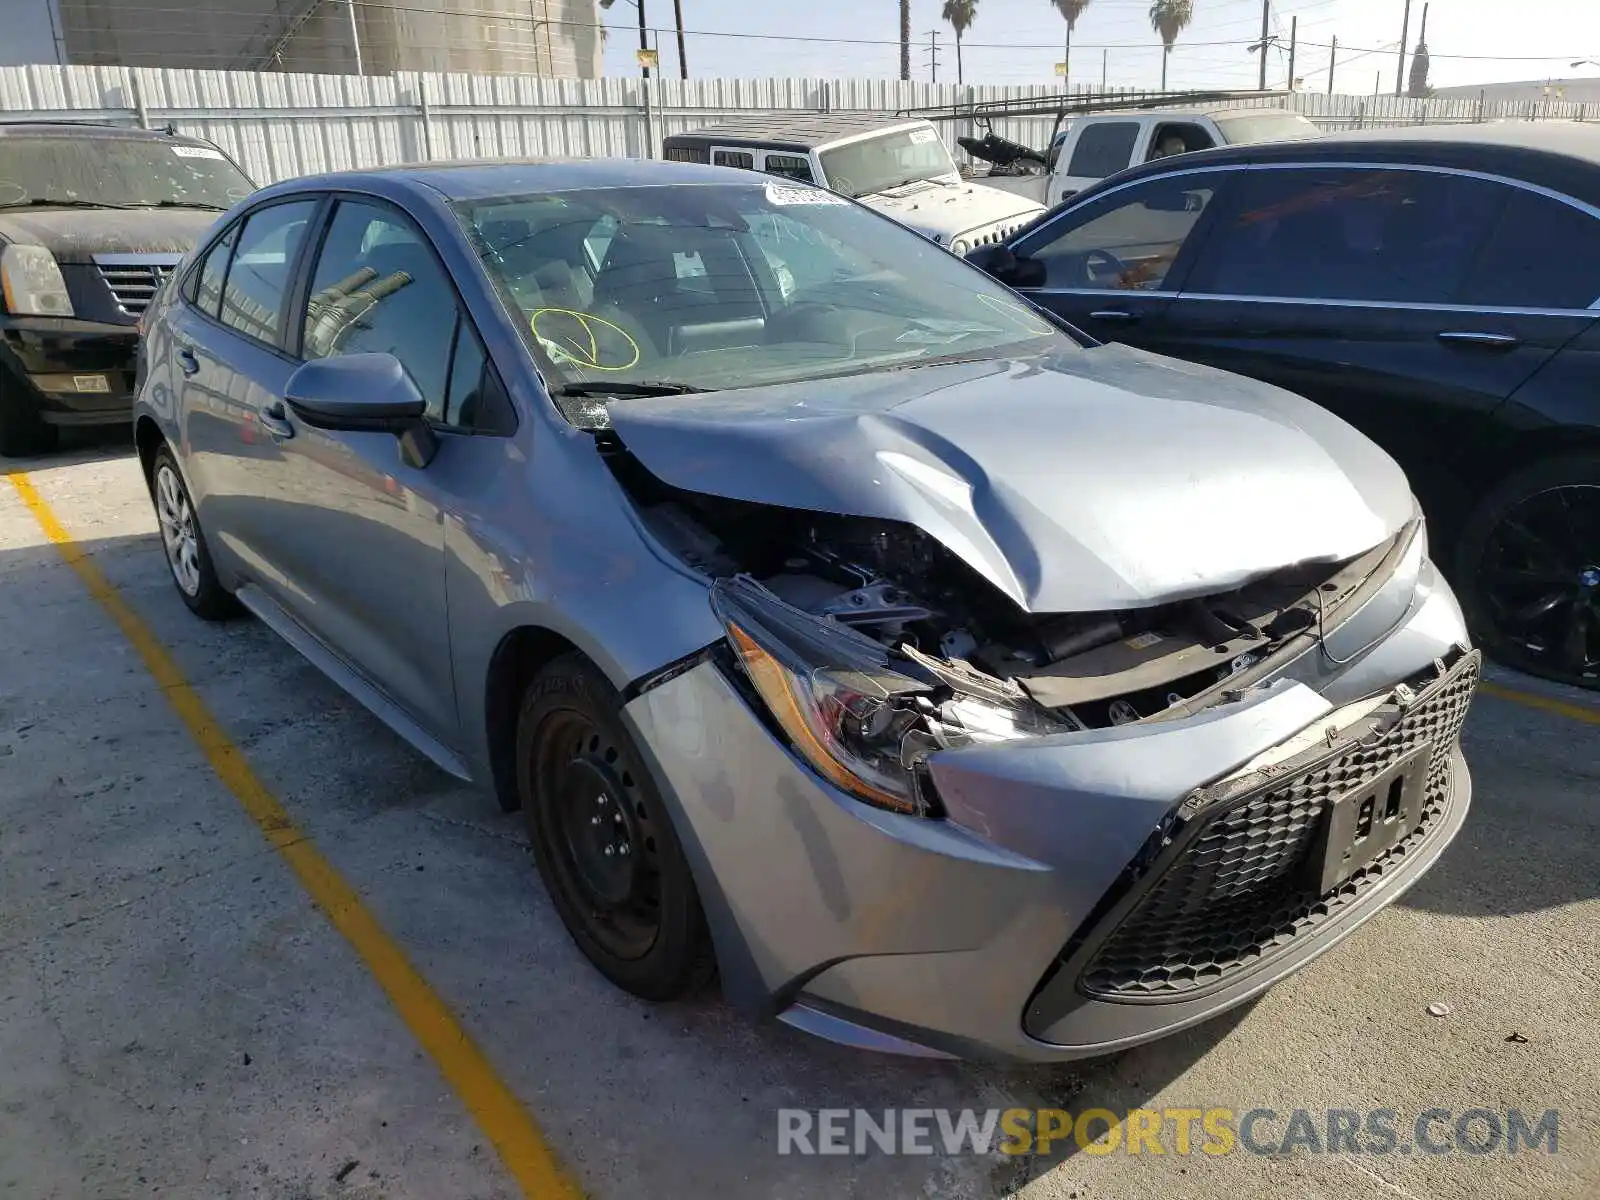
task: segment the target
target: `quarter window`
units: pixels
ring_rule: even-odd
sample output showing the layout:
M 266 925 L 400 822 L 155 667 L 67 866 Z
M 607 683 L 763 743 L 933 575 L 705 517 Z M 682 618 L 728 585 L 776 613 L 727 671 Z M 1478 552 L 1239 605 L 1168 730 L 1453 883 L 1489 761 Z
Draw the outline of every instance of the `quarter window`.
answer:
M 254 211 L 246 219 L 226 274 L 218 318 L 223 324 L 261 342 L 276 346 L 280 339 L 283 307 L 290 276 L 316 202 L 308 200 L 278 204 Z
M 1215 195 L 1218 179 L 1210 174 L 1152 181 L 1116 194 L 1085 211 L 1079 222 L 1053 239 L 1028 250 L 1028 255 L 1046 265 L 1046 287 L 1121 290 L 1164 290 L 1174 264 Z
M 1600 220 L 1559 200 L 1517 189 L 1510 199 L 1493 235 L 1488 239 L 1458 299 L 1461 303 L 1491 307 L 1524 307 L 1554 309 L 1588 309 L 1600 295 Z
M 1138 122 L 1105 122 L 1088 124 L 1081 132 L 1072 153 L 1067 174 L 1073 177 L 1103 178 L 1128 167 L 1140 128 Z
M 448 379 L 458 311 L 449 278 L 420 232 L 410 221 L 392 210 L 355 201 L 339 202 L 316 265 L 306 310 L 302 353 L 308 359 L 371 352 L 391 354 L 401 362 L 427 402 L 427 415 L 438 422 L 446 420 Z
M 240 226 L 235 223 L 207 252 L 198 269 L 193 273 L 187 296 L 201 311 L 214 318 L 218 315 L 223 285 Z
M 1229 212 L 1217 225 L 1185 290 L 1225 295 L 1428 303 L 1451 302 L 1506 199 L 1506 188 L 1493 182 L 1426 171 L 1335 168 L 1246 171 Z

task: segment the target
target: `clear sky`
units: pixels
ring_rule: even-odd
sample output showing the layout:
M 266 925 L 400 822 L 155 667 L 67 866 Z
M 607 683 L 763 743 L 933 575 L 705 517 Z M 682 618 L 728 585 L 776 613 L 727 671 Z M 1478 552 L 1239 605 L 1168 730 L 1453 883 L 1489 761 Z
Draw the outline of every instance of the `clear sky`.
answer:
M 895 78 L 898 74 L 898 0 L 682 0 L 691 77 L 811 76 Z M 1600 66 L 1569 67 L 1573 59 L 1600 58 L 1600 0 L 1431 0 L 1427 34 L 1433 86 L 1600 75 Z M 1384 91 L 1392 91 L 1405 0 L 1272 0 L 1269 30 L 1282 36 L 1285 48 L 1269 55 L 1269 86 L 1284 86 L 1291 18 L 1298 17 L 1299 48 L 1295 70 L 1308 89 L 1325 90 L 1332 38 L 1341 43 L 1335 80 L 1337 91 L 1370 94 L 1381 70 Z M 963 56 L 967 83 L 1052 83 L 1054 66 L 1061 58 L 1065 25 L 1051 0 L 978 0 L 976 21 L 966 35 Z M 1261 0 L 1194 0 L 1195 18 L 1173 48 L 1168 87 L 1253 87 L 1258 62 L 1245 48 L 1260 36 Z M 1099 83 L 1103 66 L 1112 86 L 1155 87 L 1160 81 L 1160 39 L 1149 29 L 1148 0 L 1091 0 L 1073 35 L 1072 71 L 1075 83 Z M 955 81 L 953 34 L 939 16 L 944 0 L 912 0 L 913 77 L 927 80 L 929 31 L 939 29 L 939 80 Z M 616 0 L 601 16 L 608 27 L 606 73 L 636 75 L 637 13 L 632 0 Z M 677 76 L 672 0 L 640 0 L 658 36 L 664 74 Z M 1410 46 L 1416 38 L 1425 0 L 1412 0 Z

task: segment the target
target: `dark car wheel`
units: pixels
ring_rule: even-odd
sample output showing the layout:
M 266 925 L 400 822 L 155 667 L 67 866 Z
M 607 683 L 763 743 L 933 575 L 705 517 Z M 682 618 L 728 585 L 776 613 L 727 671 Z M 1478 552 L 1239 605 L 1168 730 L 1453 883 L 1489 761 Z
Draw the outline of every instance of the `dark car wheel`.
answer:
M 58 441 L 58 430 L 41 419 L 36 408 L 30 404 L 17 386 L 9 381 L 0 372 L 0 457 L 18 457 L 45 453 L 54 449 Z
M 647 1000 L 672 1000 L 705 984 L 714 970 L 710 941 L 697 891 L 662 798 L 620 718 L 618 694 L 580 657 L 568 654 L 546 666 L 527 689 L 519 715 L 517 745 L 519 795 L 539 871 L 569 933 L 594 966 L 620 987 Z
M 1473 635 L 1490 655 L 1502 662 L 1548 679 L 1600 689 L 1600 456 L 1586 455 L 1543 462 L 1518 473 L 1495 488 L 1469 517 L 1462 531 L 1456 562 L 1462 602 Z
M 223 620 L 238 613 L 237 601 L 223 587 L 216 576 L 194 506 L 171 451 L 163 446 L 155 454 L 151 471 L 151 491 L 166 559 L 178 590 L 186 605 L 197 615 L 206 620 Z

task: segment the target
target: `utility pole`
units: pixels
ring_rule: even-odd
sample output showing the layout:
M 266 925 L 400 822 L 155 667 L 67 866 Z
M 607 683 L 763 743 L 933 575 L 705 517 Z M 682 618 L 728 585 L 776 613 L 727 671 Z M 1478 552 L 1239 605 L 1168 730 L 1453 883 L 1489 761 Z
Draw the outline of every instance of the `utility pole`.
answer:
M 1337 37 L 1335 36 L 1331 39 L 1330 58 L 1330 63 L 1328 71 L 1328 77 L 1327 94 L 1331 96 L 1334 92 L 1334 74 L 1336 65 L 1338 45 Z
M 1409 15 L 1411 0 L 1405 0 L 1402 30 L 1402 34 L 1399 45 L 1397 74 L 1394 93 L 1397 98 L 1402 95 L 1406 70 L 1406 54 L 1409 29 Z
M 351 42 L 355 61 L 355 74 L 364 76 L 363 62 L 355 8 L 355 0 L 347 0 L 347 9 Z
M 685 39 L 681 0 L 674 0 L 674 13 L 676 25 L 677 46 L 681 80 L 687 80 L 689 76 L 686 59 Z
M 640 51 L 648 51 L 650 48 L 646 21 L 645 0 L 636 0 L 636 6 L 638 17 L 639 45 Z M 642 77 L 648 80 L 651 76 L 650 68 L 644 65 L 641 59 L 641 67 Z
M 1260 57 L 1258 91 L 1266 91 L 1267 58 L 1269 39 L 1270 0 L 1263 0 L 1260 43 Z
M 1102 94 L 1108 90 L 1108 49 L 1102 49 Z
M 1295 90 L 1295 73 L 1297 46 L 1297 25 L 1298 19 L 1297 15 L 1291 18 L 1291 33 L 1288 64 L 1288 90 L 1292 92 Z
M 928 50 L 930 64 L 931 82 L 937 84 L 938 56 L 938 30 L 934 29 L 929 31 L 930 44 Z

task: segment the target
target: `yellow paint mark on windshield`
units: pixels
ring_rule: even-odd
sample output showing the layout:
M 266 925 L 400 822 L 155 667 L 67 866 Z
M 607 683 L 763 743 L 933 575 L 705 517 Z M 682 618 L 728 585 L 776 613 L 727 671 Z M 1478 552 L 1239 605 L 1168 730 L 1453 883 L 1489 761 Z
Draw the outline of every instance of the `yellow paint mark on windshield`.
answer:
M 630 369 L 640 361 L 641 349 L 636 340 L 625 330 L 613 322 L 589 313 L 564 308 L 546 307 L 535 311 L 529 318 L 531 329 L 537 339 L 555 355 L 582 368 L 601 371 L 622 371 Z M 623 342 L 616 355 L 606 355 L 602 342 L 615 340 L 606 331 L 612 331 Z M 626 362 L 602 361 L 608 358 L 619 359 L 630 354 Z M 556 330 L 549 329 L 553 322 Z

